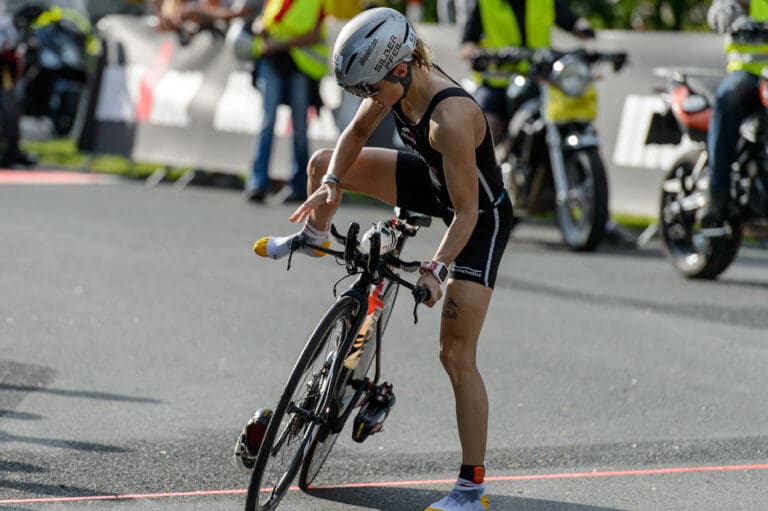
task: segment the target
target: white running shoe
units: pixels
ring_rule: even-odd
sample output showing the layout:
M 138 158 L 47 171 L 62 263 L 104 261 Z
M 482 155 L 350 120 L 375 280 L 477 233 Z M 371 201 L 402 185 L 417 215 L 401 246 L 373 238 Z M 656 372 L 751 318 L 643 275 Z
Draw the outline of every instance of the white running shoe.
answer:
M 480 488 L 472 490 L 462 490 L 454 488 L 451 493 L 439 501 L 426 508 L 425 511 L 485 511 L 489 510 L 489 503 L 484 483 Z
M 292 240 L 298 236 L 307 237 L 302 231 L 288 236 L 278 237 L 265 237 L 258 240 L 254 245 L 253 249 L 256 254 L 262 257 L 268 257 L 274 259 L 281 259 L 289 254 Z M 322 257 L 326 255 L 325 253 L 310 247 L 304 246 L 297 251 L 313 257 Z M 332 244 L 327 238 L 325 240 L 317 241 L 313 241 L 314 244 L 327 248 Z

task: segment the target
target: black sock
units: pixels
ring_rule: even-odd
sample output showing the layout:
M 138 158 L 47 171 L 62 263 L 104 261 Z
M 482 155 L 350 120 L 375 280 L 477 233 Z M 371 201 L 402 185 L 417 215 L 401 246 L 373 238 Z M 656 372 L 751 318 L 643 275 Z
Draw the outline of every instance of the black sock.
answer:
M 459 477 L 464 480 L 480 484 L 484 482 L 485 469 L 484 465 L 461 465 Z

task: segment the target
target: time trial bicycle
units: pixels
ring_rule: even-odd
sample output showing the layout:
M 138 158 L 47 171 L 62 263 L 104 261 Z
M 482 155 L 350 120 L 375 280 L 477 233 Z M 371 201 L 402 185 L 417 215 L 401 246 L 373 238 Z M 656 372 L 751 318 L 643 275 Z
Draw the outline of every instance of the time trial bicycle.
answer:
M 335 301 L 316 326 L 295 364 L 275 410 L 261 409 L 239 437 L 234 454 L 252 470 L 245 505 L 246 511 L 267 511 L 275 509 L 297 475 L 299 487 L 306 491 L 316 478 L 343 428 L 354 411 L 358 410 L 353 423 L 352 438 L 359 443 L 379 431 L 395 401 L 391 383 L 380 382 L 382 339 L 401 285 L 411 290 L 415 302 L 413 314 L 416 322 L 418 304 L 430 298 L 429 291 L 401 278 L 397 272 L 416 272 L 422 263 L 403 261 L 400 257 L 407 239 L 416 235 L 419 228 L 431 226 L 431 217 L 395 208 L 396 217 L 375 223 L 359 240 L 360 225 L 353 222 L 344 236 L 332 225 L 331 232 L 344 249 L 336 250 L 310 243 L 298 236 L 293 240 L 288 261 L 289 270 L 293 252 L 305 246 L 335 257 L 345 265 L 348 276 L 357 276 L 348 289 L 337 296 L 338 281 L 334 288 Z

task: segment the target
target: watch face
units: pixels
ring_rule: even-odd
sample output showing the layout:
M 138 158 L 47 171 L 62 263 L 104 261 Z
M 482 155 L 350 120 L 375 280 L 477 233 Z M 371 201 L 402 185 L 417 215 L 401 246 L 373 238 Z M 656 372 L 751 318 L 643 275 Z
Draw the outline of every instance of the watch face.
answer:
M 430 272 L 441 284 L 445 281 L 448 275 L 448 269 L 446 265 L 442 262 L 430 261 L 426 261 L 421 265 L 420 272 L 422 273 L 426 272 Z

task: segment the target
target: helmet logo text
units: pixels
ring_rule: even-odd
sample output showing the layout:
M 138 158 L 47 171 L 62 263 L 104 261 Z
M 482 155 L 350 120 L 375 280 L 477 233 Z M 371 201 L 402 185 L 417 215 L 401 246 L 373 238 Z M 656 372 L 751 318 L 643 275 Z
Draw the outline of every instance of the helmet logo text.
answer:
M 374 39 L 373 39 L 371 43 L 368 47 L 365 52 L 360 59 L 359 63 L 362 67 L 367 62 L 371 54 L 378 44 L 378 40 Z
M 375 71 L 379 72 L 383 69 L 390 69 L 395 58 L 398 54 L 402 45 L 402 44 L 398 42 L 396 35 L 391 35 L 386 47 L 383 52 L 381 57 L 374 67 Z

